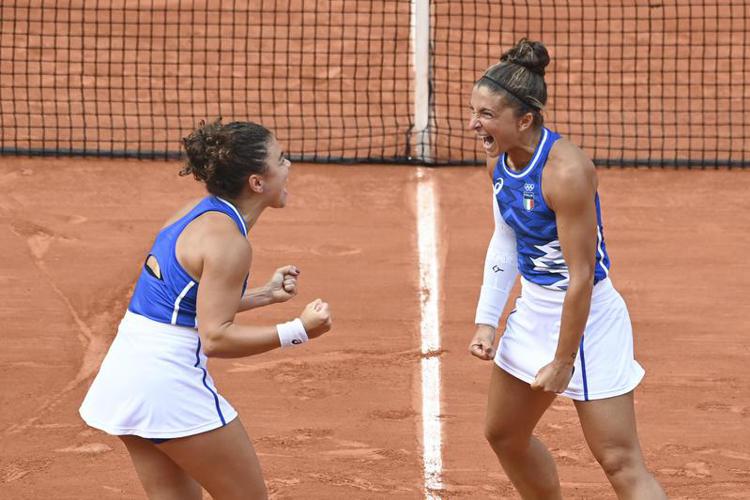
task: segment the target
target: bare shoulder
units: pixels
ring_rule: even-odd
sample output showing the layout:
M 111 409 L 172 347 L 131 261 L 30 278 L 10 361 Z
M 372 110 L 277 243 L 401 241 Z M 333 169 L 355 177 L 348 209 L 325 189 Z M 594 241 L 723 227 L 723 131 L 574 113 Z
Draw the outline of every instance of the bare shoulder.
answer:
M 196 198 L 192 199 L 173 214 L 165 223 L 162 228 L 163 229 L 168 226 L 172 224 L 178 220 L 183 217 L 199 203 L 204 198 Z
M 199 233 L 210 242 L 212 247 L 217 247 L 219 251 L 234 252 L 250 255 L 251 249 L 249 242 L 245 236 L 239 232 L 238 228 L 234 220 L 222 212 L 211 211 L 203 214 L 193 222 L 200 224 Z
M 228 272 L 238 271 L 247 272 L 252 256 L 252 249 L 248 241 L 238 229 L 234 221 L 224 213 L 210 211 L 203 214 L 188 225 L 182 235 L 184 247 L 187 253 L 205 263 L 213 263 L 213 268 L 218 267 Z M 198 269 L 204 266 L 196 263 Z
M 551 181 L 554 186 L 559 186 L 569 188 L 578 185 L 585 186 L 596 185 L 596 171 L 593 163 L 589 157 L 575 144 L 565 138 L 560 138 L 553 146 L 550 152 L 544 172 L 545 181 Z
M 594 164 L 580 148 L 565 138 L 560 138 L 553 146 L 547 161 L 543 174 L 543 193 L 548 203 L 553 210 L 578 199 L 582 201 L 591 199 L 597 188 L 597 179 Z

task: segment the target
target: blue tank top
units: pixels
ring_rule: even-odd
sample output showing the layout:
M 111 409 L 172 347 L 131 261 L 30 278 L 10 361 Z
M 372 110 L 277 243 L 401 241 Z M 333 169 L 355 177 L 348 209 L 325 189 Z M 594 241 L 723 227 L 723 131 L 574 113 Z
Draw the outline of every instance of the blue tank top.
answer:
M 156 237 L 154 244 L 145 261 L 128 308 L 132 312 L 149 318 L 158 322 L 182 326 L 197 327 L 196 303 L 198 284 L 185 270 L 177 260 L 175 249 L 178 237 L 189 223 L 206 212 L 215 211 L 225 213 L 233 220 L 242 234 L 247 237 L 247 226 L 237 210 L 230 202 L 215 196 L 208 196 L 202 200 L 184 216 L 160 231 Z M 243 295 L 247 284 L 245 280 L 242 291 Z
M 560 135 L 543 127 L 540 140 L 528 165 L 521 171 L 514 171 L 508 165 L 505 152 L 498 160 L 493 175 L 494 191 L 501 214 L 506 223 L 514 229 L 516 235 L 519 273 L 527 280 L 552 290 L 566 290 L 569 283 L 569 270 L 562 253 L 558 236 L 555 214 L 545 203 L 542 193 L 542 175 L 550 150 Z M 595 199 L 597 222 L 597 244 L 595 249 L 596 259 L 594 284 L 608 277 L 610 263 L 604 240 L 599 198 L 597 192 Z

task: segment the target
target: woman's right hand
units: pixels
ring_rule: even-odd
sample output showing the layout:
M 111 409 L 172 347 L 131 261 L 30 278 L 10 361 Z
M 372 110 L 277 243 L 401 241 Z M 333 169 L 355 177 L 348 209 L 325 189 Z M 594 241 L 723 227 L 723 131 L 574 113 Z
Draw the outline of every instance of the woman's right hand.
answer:
M 300 316 L 300 318 L 307 334 L 310 339 L 316 338 L 330 330 L 332 322 L 329 305 L 320 299 L 317 299 L 307 305 Z
M 479 324 L 477 328 L 476 332 L 470 343 L 469 350 L 471 354 L 483 360 L 493 360 L 495 353 L 494 344 L 496 329 L 489 325 Z

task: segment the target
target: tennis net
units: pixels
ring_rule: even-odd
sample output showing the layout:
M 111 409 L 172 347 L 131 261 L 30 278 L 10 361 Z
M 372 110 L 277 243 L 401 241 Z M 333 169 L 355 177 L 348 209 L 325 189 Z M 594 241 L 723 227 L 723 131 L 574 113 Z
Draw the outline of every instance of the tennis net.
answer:
M 748 45 L 748 6 L 744 0 L 550 1 L 433 0 L 427 3 L 427 16 L 418 17 L 417 1 L 303 0 L 199 1 L 175 0 L 36 0 L 6 0 L 0 7 L 0 150 L 1 154 L 78 155 L 148 158 L 179 158 L 181 140 L 201 119 L 254 120 L 272 128 L 293 159 L 318 162 L 406 162 L 436 164 L 477 164 L 482 153 L 467 126 L 469 97 L 473 82 L 522 36 L 544 41 L 553 59 L 546 76 L 549 88 L 546 123 L 578 144 L 601 165 L 750 166 L 750 49 Z M 420 30 L 430 36 L 427 51 L 414 53 Z M 421 87 L 423 106 L 416 105 Z

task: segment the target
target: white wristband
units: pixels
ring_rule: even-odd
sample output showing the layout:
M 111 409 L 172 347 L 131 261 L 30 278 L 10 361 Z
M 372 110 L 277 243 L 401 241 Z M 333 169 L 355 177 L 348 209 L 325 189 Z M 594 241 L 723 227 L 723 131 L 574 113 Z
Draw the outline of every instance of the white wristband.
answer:
M 281 348 L 301 344 L 309 340 L 302 322 L 299 318 L 294 319 L 294 320 L 276 325 L 277 331 L 280 340 Z

